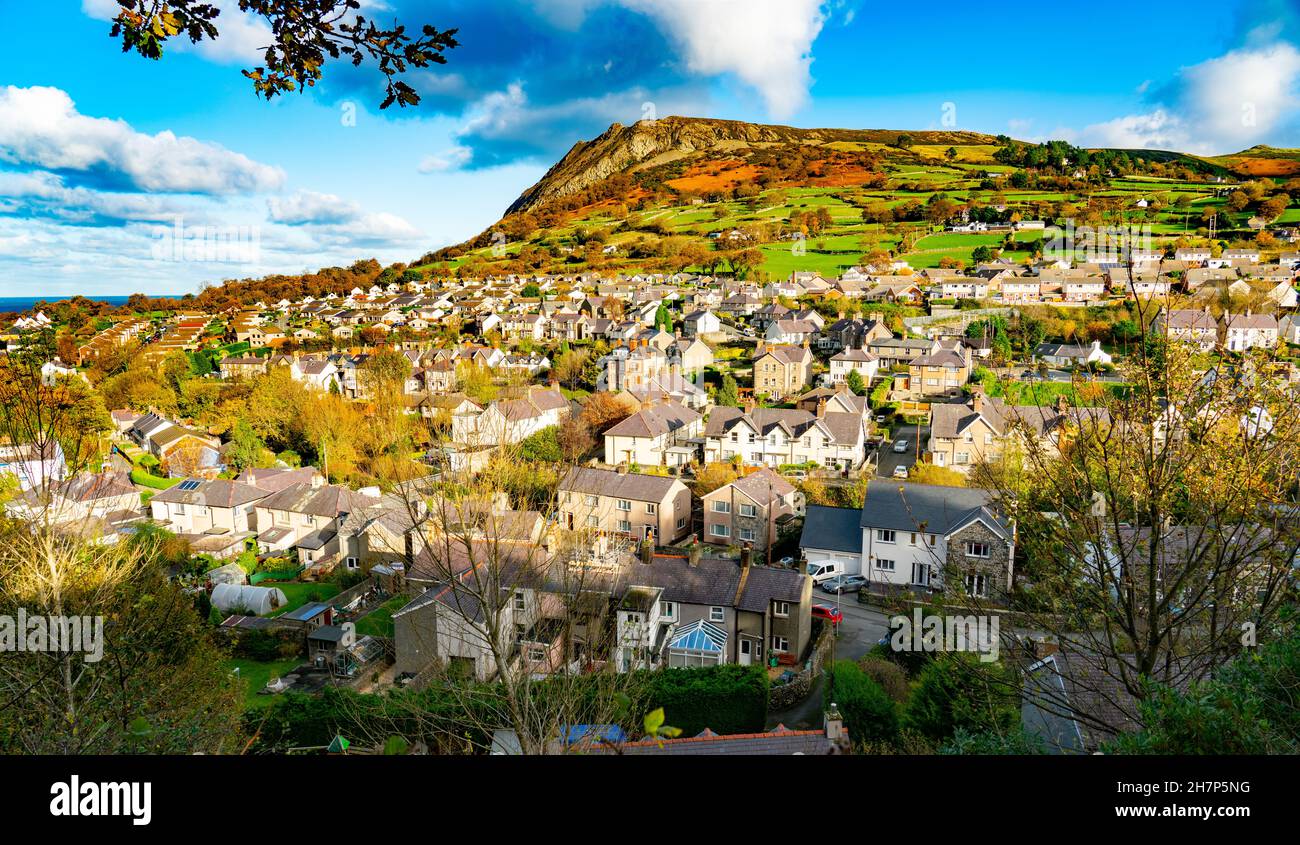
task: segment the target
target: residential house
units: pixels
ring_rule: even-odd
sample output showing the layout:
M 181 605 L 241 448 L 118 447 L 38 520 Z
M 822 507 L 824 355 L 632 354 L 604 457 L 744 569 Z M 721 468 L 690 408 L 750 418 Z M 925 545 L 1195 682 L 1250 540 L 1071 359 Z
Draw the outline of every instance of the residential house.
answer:
M 807 346 L 760 346 L 753 363 L 754 392 L 778 399 L 801 393 L 811 384 L 814 357 Z
M 634 473 L 622 468 L 615 470 L 590 467 L 573 467 L 559 484 L 559 517 L 562 525 L 571 530 L 588 530 L 629 537 L 639 541 L 648 538 L 660 544 L 672 544 L 687 535 L 691 528 L 691 492 L 678 478 Z
M 569 403 L 556 388 L 530 387 L 525 394 L 517 398 L 500 399 L 490 404 L 487 409 L 477 414 L 461 414 L 453 417 L 453 441 L 459 444 L 472 446 L 513 445 L 546 428 L 560 424 L 570 413 Z
M 1276 347 L 1279 339 L 1280 329 L 1277 319 L 1273 315 L 1254 314 L 1248 309 L 1245 313 L 1239 314 L 1224 313 L 1222 321 L 1221 337 L 1225 348 L 1230 351 L 1239 352 L 1255 348 L 1272 349 Z
M 917 593 L 950 592 L 1004 603 L 1012 590 L 1015 526 L 997 511 L 988 491 L 975 488 L 955 488 L 882 480 L 870 481 L 862 509 L 808 506 L 800 544 L 804 557 L 811 563 L 835 559 L 844 564 L 846 572 L 866 576 L 869 588 L 878 592 L 912 591 Z
M 769 468 L 765 467 L 702 496 L 703 506 L 703 541 L 711 544 L 751 546 L 767 555 L 778 538 L 780 530 L 792 519 L 803 512 L 803 497 L 790 482 Z
M 605 460 L 606 464 L 637 464 L 643 466 L 679 466 L 690 463 L 696 458 L 703 429 L 703 418 L 699 413 L 676 402 L 664 402 L 641 409 L 608 429 L 604 434 Z
M 857 469 L 864 462 L 866 430 L 861 414 L 829 411 L 824 399 L 819 401 L 820 414 L 797 409 L 751 408 L 747 409 L 720 407 L 713 410 L 706 424 L 704 449 L 706 462 L 730 461 L 738 457 L 745 465 L 777 467 L 788 465 L 814 463 L 820 466 L 844 471 Z
M 1169 339 L 1192 344 L 1204 351 L 1212 350 L 1218 341 L 1218 324 L 1207 305 L 1204 309 L 1162 309 L 1156 319 L 1156 328 Z

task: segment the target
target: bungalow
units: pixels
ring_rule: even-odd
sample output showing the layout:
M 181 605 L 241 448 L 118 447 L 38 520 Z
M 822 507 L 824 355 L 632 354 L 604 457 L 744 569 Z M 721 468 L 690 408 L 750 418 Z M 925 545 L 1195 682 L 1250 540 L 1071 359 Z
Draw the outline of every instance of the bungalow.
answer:
M 1065 367 L 1095 365 L 1110 365 L 1113 357 L 1101 349 L 1100 341 L 1094 340 L 1088 347 L 1075 344 L 1053 343 L 1047 342 L 1039 344 L 1035 349 L 1034 355 L 1050 366 Z

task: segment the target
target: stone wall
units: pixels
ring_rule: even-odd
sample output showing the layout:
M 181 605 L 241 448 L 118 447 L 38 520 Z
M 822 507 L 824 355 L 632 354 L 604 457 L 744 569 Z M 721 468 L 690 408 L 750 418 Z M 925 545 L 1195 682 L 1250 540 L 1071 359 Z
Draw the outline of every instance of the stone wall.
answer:
M 806 699 L 810 694 L 823 669 L 834 639 L 833 626 L 823 623 L 817 637 L 812 646 L 810 657 L 806 668 L 801 671 L 787 684 L 771 687 L 769 693 L 769 710 L 784 710 Z

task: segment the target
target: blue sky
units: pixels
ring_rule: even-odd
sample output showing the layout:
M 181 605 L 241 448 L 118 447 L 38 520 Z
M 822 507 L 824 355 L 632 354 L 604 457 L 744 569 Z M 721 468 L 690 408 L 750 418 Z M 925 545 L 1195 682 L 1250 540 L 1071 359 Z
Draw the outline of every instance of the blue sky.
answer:
M 413 77 L 425 100 L 418 109 L 378 111 L 380 76 L 369 68 L 329 67 L 316 90 L 268 102 L 257 99 L 238 70 L 255 64 L 266 29 L 223 0 L 219 40 L 198 47 L 177 43 L 156 63 L 122 52 L 107 34 L 115 0 L 46 0 L 0 35 L 0 296 L 187 292 L 226 278 L 299 271 L 374 256 L 385 262 L 408 259 L 479 232 L 576 141 L 648 115 L 685 114 L 819 127 L 943 128 L 946 103 L 961 129 L 1095 145 L 1231 152 L 1259 143 L 1300 147 L 1296 108 L 1300 85 L 1300 2 L 1293 0 L 1094 1 L 1055 9 L 962 3 L 913 5 L 857 0 L 453 0 L 435 3 L 365 0 L 363 10 L 408 23 L 461 28 L 447 65 Z M 161 245 L 178 224 L 187 235 L 208 231 L 236 236 L 243 249 L 182 260 Z M 52 63 L 48 41 L 29 33 L 59 32 L 65 58 Z

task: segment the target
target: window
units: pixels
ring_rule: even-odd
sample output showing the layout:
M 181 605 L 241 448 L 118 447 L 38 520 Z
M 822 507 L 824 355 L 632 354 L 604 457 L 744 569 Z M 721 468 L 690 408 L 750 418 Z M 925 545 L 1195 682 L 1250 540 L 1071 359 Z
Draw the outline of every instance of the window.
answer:
M 730 527 L 723 524 L 713 524 L 710 531 L 712 536 L 721 537 L 730 537 Z
M 968 595 L 975 597 L 986 597 L 986 576 L 982 574 L 968 574 L 965 578 L 965 589 Z
M 661 601 L 660 606 L 660 615 L 665 619 L 670 620 L 675 619 L 675 605 L 673 602 L 665 601 Z
M 584 501 L 585 505 L 595 507 L 598 503 L 598 497 L 594 495 L 588 495 L 584 497 Z
M 910 535 L 910 545 L 914 546 L 917 545 L 917 533 L 913 531 Z
M 617 530 L 625 533 L 630 532 L 631 528 L 630 522 L 627 520 L 619 520 L 617 523 Z
M 539 662 L 544 661 L 546 656 L 545 651 L 543 648 L 536 646 L 530 646 L 528 649 L 528 659 L 533 662 Z
M 657 513 L 657 505 L 654 503 L 646 503 L 646 513 L 652 515 Z
M 526 609 L 526 598 L 523 592 L 517 592 L 514 595 L 514 609 L 518 611 L 522 611 Z
M 739 514 L 744 517 L 755 517 L 757 514 L 757 509 L 756 505 L 743 503 L 739 505 Z
M 679 530 L 684 527 L 686 523 L 686 517 L 679 517 L 677 520 L 676 526 Z
M 346 557 L 346 568 L 349 570 L 354 570 L 358 568 L 358 563 L 357 558 L 353 557 Z
M 180 503 L 175 503 L 175 509 L 174 513 L 177 515 L 185 515 L 185 508 L 184 504 Z
M 617 501 L 617 509 L 620 511 L 631 511 L 631 502 L 628 500 L 621 500 L 621 499 Z
M 723 622 L 725 619 L 725 612 L 723 607 L 719 606 L 710 606 L 709 616 L 710 622 Z
M 877 559 L 876 564 L 877 569 L 884 572 L 894 572 L 896 567 L 894 560 L 888 559 Z
M 955 463 L 960 464 L 965 464 L 969 463 L 969 453 L 965 452 L 957 452 L 955 456 Z
M 779 602 L 775 602 L 773 612 L 775 616 L 784 618 L 789 616 L 789 603 L 787 602 L 777 601 Z
M 598 518 L 594 515 L 591 515 L 586 518 L 586 523 L 587 527 L 593 528 L 597 528 L 599 524 Z
M 772 636 L 772 650 L 776 652 L 787 652 L 789 648 L 789 643 L 787 638 L 779 636 Z
M 753 529 L 747 528 L 741 528 L 738 532 L 740 539 L 747 541 L 753 541 L 755 538 L 755 533 Z
M 913 563 L 912 581 L 915 586 L 928 586 L 930 582 L 930 565 L 921 563 Z
M 891 544 L 896 542 L 896 532 L 893 530 L 881 529 L 877 529 L 876 534 L 876 539 L 878 542 Z
M 966 541 L 965 548 L 967 557 L 988 558 L 990 555 L 990 549 L 989 544 L 980 542 Z
M 712 510 L 716 513 L 731 513 L 730 501 L 715 500 L 712 504 Z

